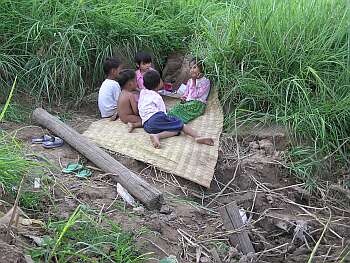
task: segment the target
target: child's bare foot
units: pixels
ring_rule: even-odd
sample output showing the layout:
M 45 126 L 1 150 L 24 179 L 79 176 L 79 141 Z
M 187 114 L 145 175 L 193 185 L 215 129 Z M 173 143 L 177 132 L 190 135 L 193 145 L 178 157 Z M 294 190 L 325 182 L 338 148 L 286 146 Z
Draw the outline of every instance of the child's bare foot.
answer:
M 199 137 L 195 139 L 196 142 L 200 144 L 205 144 L 211 146 L 215 145 L 214 144 L 214 140 L 212 138 L 204 137 Z
M 131 133 L 132 133 L 132 132 L 136 127 L 134 123 L 129 123 L 131 122 L 127 123 L 128 127 L 128 132 Z
M 158 135 L 156 134 L 151 134 L 150 137 L 152 143 L 155 148 L 159 149 L 160 147 L 160 140 Z

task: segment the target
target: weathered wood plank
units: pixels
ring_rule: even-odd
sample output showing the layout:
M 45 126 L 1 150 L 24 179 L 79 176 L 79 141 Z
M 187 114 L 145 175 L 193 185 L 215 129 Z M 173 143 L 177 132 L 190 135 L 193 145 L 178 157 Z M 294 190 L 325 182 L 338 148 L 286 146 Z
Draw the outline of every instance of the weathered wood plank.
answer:
M 223 220 L 224 226 L 226 230 L 238 230 L 238 232 L 232 234 L 229 238 L 232 245 L 237 247 L 242 253 L 247 254 L 251 252 L 255 253 L 255 251 L 248 235 L 247 231 L 243 227 L 244 225 L 238 208 L 235 202 L 233 202 L 218 209 Z

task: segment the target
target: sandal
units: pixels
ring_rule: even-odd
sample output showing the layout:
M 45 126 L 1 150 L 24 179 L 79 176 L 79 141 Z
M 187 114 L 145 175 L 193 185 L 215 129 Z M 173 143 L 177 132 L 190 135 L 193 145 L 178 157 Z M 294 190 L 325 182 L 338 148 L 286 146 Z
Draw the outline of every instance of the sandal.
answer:
M 37 137 L 33 137 L 31 140 L 32 144 L 41 144 L 45 142 L 51 142 L 55 140 L 55 137 L 50 135 L 42 135 L 44 136 Z
M 68 163 L 66 167 L 62 169 L 62 172 L 67 174 L 71 173 L 76 172 L 82 169 L 84 167 L 81 164 L 77 163 Z
M 89 170 L 87 169 L 83 169 L 79 171 L 75 174 L 76 177 L 81 178 L 86 178 L 91 176 L 92 174 L 93 173 Z
M 61 138 L 57 137 L 56 138 L 55 136 L 53 141 L 46 141 L 42 143 L 43 147 L 48 149 L 55 148 L 63 146 L 64 142 Z

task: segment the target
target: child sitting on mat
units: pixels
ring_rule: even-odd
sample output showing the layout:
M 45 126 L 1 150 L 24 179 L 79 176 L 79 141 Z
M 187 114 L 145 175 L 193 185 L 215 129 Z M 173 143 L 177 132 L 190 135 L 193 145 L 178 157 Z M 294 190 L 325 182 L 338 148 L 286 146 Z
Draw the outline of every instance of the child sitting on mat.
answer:
M 181 103 L 176 104 L 173 108 L 169 110 L 169 115 L 178 117 L 186 124 L 192 120 L 200 116 L 205 112 L 207 100 L 210 90 L 210 81 L 203 75 L 204 69 L 204 63 L 200 60 L 195 58 L 190 61 L 190 78 L 187 83 L 185 92 L 181 99 Z
M 135 73 L 136 73 L 136 75 L 137 85 L 140 90 L 145 88 L 144 85 L 143 76 L 145 73 L 146 72 L 154 69 L 151 67 L 152 61 L 152 59 L 150 54 L 142 51 L 139 51 L 135 56 L 135 61 L 137 69 Z
M 143 126 L 145 131 L 150 134 L 150 138 L 152 143 L 155 148 L 160 148 L 160 139 L 176 136 L 182 131 L 195 139 L 197 143 L 213 146 L 214 142 L 212 138 L 200 137 L 198 133 L 188 126 L 184 124 L 182 120 L 176 117 L 166 115 L 166 108 L 162 97 L 158 94 L 158 90 L 162 88 L 163 84 L 159 72 L 152 70 L 145 73 L 143 77 L 145 89 L 141 89 L 138 107 Z
M 119 73 L 118 82 L 122 90 L 118 102 L 118 114 L 120 119 L 123 123 L 128 124 L 129 128 L 127 131 L 132 132 L 135 128 L 142 127 L 142 122 L 139 113 L 137 104 L 135 91 L 137 90 L 136 75 L 134 71 L 129 69 L 125 69 Z
M 114 118 L 116 118 L 117 107 L 117 103 L 120 92 L 121 92 L 119 84 L 116 80 L 122 67 L 121 61 L 116 57 L 111 57 L 106 59 L 103 65 L 103 70 L 107 77 L 102 84 L 99 91 L 98 100 L 98 105 L 102 118 L 112 117 L 115 114 Z

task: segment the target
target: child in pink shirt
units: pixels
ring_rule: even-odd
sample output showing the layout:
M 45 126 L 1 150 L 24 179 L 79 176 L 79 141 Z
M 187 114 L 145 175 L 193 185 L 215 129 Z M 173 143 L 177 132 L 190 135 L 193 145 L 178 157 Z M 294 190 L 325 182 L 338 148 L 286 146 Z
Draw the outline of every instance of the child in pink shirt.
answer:
M 141 89 L 138 107 L 143 126 L 146 132 L 150 134 L 150 138 L 152 143 L 155 148 L 160 148 L 160 139 L 176 136 L 182 131 L 195 139 L 197 143 L 213 146 L 214 142 L 212 138 L 200 137 L 196 131 L 183 123 L 181 119 L 166 114 L 166 108 L 162 97 L 158 94 L 158 90 L 162 88 L 163 84 L 158 71 L 152 70 L 145 73 L 143 77 L 144 85 L 145 89 Z
M 151 55 L 145 52 L 141 51 L 139 51 L 135 56 L 135 61 L 137 69 L 135 72 L 136 74 L 136 78 L 138 89 L 142 90 L 143 88 L 144 90 L 143 77 L 144 73 L 150 70 L 153 70 L 152 66 L 151 68 L 152 60 Z
M 203 75 L 204 69 L 204 62 L 195 58 L 190 62 L 190 78 L 187 83 L 185 92 L 181 99 L 181 103 L 176 104 L 169 112 L 169 115 L 175 116 L 181 119 L 185 124 L 196 118 L 200 116 L 205 112 L 207 100 L 210 92 L 210 81 Z

